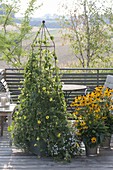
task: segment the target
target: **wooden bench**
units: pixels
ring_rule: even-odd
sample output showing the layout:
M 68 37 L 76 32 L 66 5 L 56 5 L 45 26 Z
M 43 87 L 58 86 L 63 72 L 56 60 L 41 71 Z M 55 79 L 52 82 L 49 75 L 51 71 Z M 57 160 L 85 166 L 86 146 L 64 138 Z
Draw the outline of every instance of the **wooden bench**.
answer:
M 4 78 L 2 78 L 1 74 L 0 76 L 0 103 L 1 101 L 1 97 L 4 97 L 2 96 L 6 97 L 6 95 L 4 94 L 10 93 L 7 83 Z M 2 111 L 3 107 L 2 109 L 2 106 L 0 106 L 0 118 L 1 122 L 0 120 L 1 132 L 1 136 L 3 136 L 3 131 L 4 117 L 6 122 L 6 118 L 7 116 L 9 121 L 9 112 L 6 110 L 9 108 L 5 109 L 5 113 L 3 112 Z M 11 97 L 9 103 L 9 105 L 11 101 Z
M 9 92 L 9 89 L 7 83 L 4 78 L 0 77 L 0 92 Z

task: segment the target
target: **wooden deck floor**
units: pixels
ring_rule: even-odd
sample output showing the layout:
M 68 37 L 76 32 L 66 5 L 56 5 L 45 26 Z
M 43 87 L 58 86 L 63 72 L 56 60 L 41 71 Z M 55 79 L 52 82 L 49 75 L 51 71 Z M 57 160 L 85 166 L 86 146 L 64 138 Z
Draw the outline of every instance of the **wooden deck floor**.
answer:
M 81 156 L 77 157 L 73 159 L 71 163 L 65 163 L 52 161 L 54 160 L 50 158 L 37 158 L 37 156 L 25 153 L 20 150 L 15 148 L 14 146 L 10 147 L 9 142 L 9 137 L 7 132 L 5 129 L 3 137 L 0 137 L 0 169 L 5 170 L 11 170 L 9 169 L 16 170 L 113 170 L 113 139 L 111 142 L 111 150 L 104 149 L 99 152 L 98 156 L 92 157 L 86 157 L 85 155 L 85 151 L 84 154 Z

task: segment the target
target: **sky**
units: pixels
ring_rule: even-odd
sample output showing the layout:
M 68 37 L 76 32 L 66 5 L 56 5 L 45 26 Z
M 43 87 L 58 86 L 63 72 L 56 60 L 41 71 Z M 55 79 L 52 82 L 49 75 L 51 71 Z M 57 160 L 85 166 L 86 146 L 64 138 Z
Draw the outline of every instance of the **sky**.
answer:
M 39 5 L 43 4 L 41 7 L 36 10 L 33 16 L 34 17 L 39 18 L 37 17 L 42 17 L 46 14 L 54 15 L 55 14 L 59 15 L 63 13 L 62 10 L 59 10 L 61 6 L 63 3 L 67 5 L 67 3 L 70 8 L 71 6 L 71 10 L 74 6 L 72 2 L 76 3 L 77 2 L 80 0 L 37 0 L 37 3 L 35 4 Z M 21 12 L 16 15 L 17 16 L 21 17 L 22 15 L 22 14 L 27 6 L 27 5 L 30 0 L 21 0 Z M 113 0 L 105 0 L 105 1 L 103 0 L 98 0 L 98 2 L 101 1 L 100 2 L 104 1 L 104 5 L 106 2 L 106 4 L 110 3 L 108 2 Z
M 46 14 L 55 15 L 53 14 L 58 14 L 59 12 L 58 11 L 58 7 L 61 0 L 37 0 L 37 5 L 39 5 L 44 4 L 39 8 L 38 8 L 36 12 L 35 12 L 33 17 L 40 17 L 45 15 Z M 21 0 L 21 13 L 18 13 L 17 16 L 21 16 L 23 14 L 20 14 L 24 11 L 28 1 L 30 0 Z

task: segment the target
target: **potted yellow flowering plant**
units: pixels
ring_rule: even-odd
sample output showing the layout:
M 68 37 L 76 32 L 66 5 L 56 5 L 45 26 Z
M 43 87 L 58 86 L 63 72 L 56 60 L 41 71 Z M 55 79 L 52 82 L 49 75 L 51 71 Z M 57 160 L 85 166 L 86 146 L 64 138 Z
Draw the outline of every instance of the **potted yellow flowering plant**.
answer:
M 112 112 L 113 108 L 113 102 L 112 98 L 113 99 L 112 97 L 113 93 L 113 89 L 111 89 L 107 87 L 103 87 L 105 86 L 96 89 L 99 91 L 100 91 L 101 96 L 100 97 L 103 102 L 101 103 L 103 103 L 101 109 L 103 113 L 104 122 L 107 127 L 107 134 L 104 140 L 101 145 L 102 147 L 106 148 L 110 148 L 110 145 L 111 135 L 113 131 L 113 112 L 112 114 L 113 110 Z
M 110 128 L 108 123 L 107 125 L 107 115 L 108 113 L 110 114 L 110 109 L 111 97 L 110 99 L 111 93 L 112 91 L 109 89 L 108 88 L 104 89 L 103 86 L 99 86 L 94 89 L 94 91 L 83 96 L 79 96 L 75 98 L 75 100 L 71 103 L 71 107 L 75 107 L 73 108 L 75 109 L 73 114 L 75 119 L 74 125 L 76 134 L 79 138 L 85 145 L 86 149 L 87 147 L 92 148 L 97 147 L 98 145 L 102 143 L 103 140 L 108 132 L 109 128 Z M 105 113 L 107 108 L 107 112 L 109 109 L 109 112 Z M 104 108 L 106 107 L 106 109 L 105 110 Z

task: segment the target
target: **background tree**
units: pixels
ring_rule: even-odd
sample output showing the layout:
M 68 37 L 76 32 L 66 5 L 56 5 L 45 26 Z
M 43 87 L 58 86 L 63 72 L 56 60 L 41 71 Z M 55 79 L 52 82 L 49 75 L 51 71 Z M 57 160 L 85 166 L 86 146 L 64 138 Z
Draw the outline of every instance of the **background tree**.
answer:
M 31 31 L 32 27 L 30 25 L 30 19 L 34 11 L 35 10 L 40 6 L 36 7 L 36 3 L 34 3 L 38 0 L 30 0 L 26 9 L 24 13 L 24 16 L 22 20 L 21 19 L 21 24 L 17 25 L 15 22 L 15 14 L 19 12 L 20 10 L 20 1 L 15 0 L 11 3 L 5 3 L 3 2 L 5 1 L 1 0 L 0 7 L 0 12 L 1 10 L 0 17 L 0 55 L 0 59 L 5 61 L 14 67 L 22 67 L 24 62 L 23 57 L 25 58 L 27 56 L 28 52 L 27 48 L 28 44 L 25 44 L 25 40 L 29 39 L 31 36 Z
M 91 1 L 87 0 L 81 0 L 76 2 L 78 2 L 77 4 L 74 0 L 71 10 L 68 4 L 66 5 L 63 4 L 62 6 L 66 12 L 65 11 L 65 16 L 60 17 L 61 24 L 65 30 L 66 31 L 63 30 L 62 34 L 65 39 L 68 38 L 70 41 L 71 48 L 72 48 L 74 53 L 77 60 L 76 65 L 84 67 L 100 67 L 100 62 L 102 67 L 103 66 L 110 67 L 112 66 L 112 39 L 110 27 L 112 27 L 110 23 L 111 19 L 113 15 L 112 9 L 108 7 L 105 3 L 101 1 L 101 4 L 96 0 Z

